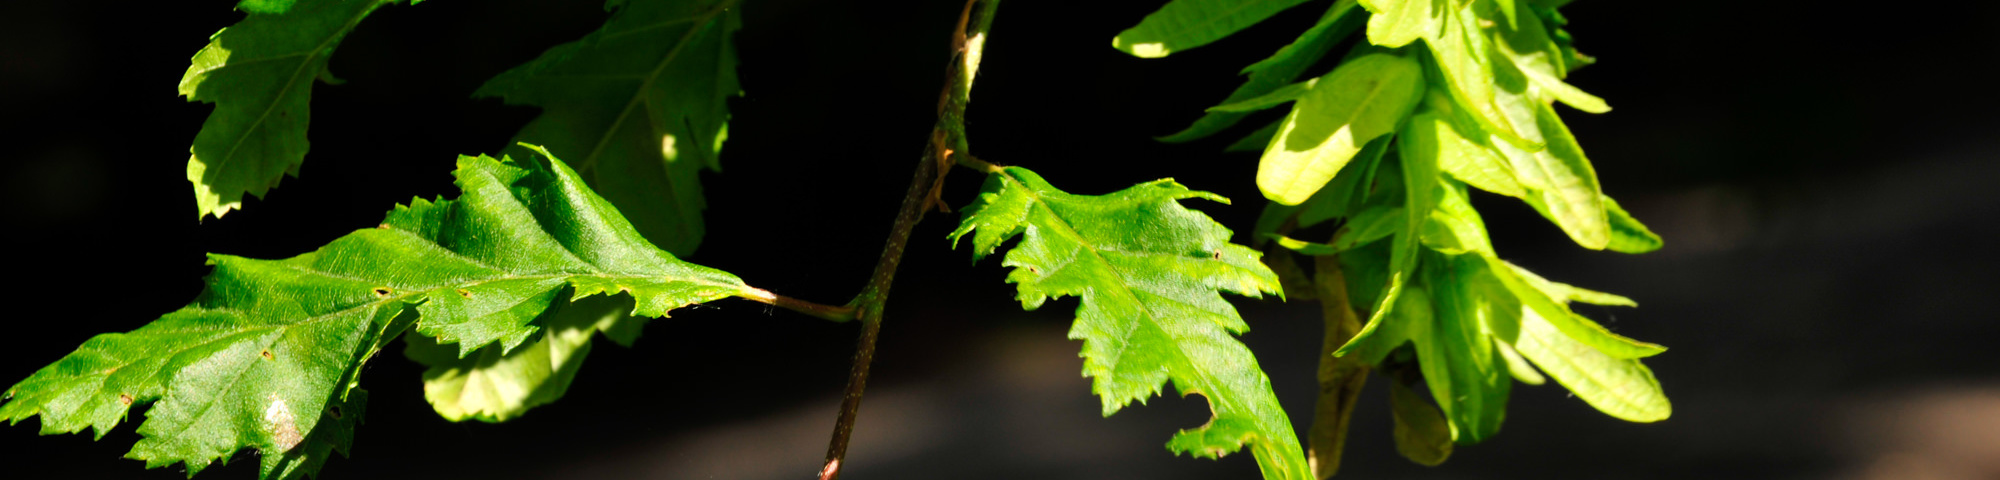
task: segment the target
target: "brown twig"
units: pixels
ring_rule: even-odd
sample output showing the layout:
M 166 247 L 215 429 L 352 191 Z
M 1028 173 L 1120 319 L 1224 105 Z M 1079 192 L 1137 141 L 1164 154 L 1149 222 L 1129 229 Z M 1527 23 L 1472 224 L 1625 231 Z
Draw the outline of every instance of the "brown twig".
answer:
M 872 362 L 886 301 L 911 231 L 931 205 L 943 206 L 936 193 L 942 186 L 941 179 L 954 157 L 967 157 L 963 117 L 972 80 L 999 0 L 968 0 L 953 37 L 954 54 L 939 110 L 939 118 L 925 144 L 925 150 L 904 197 L 878 264 L 866 287 L 849 305 L 863 325 L 857 342 L 856 352 L 837 421 L 820 476 L 820 480 L 833 480 L 839 478 Z

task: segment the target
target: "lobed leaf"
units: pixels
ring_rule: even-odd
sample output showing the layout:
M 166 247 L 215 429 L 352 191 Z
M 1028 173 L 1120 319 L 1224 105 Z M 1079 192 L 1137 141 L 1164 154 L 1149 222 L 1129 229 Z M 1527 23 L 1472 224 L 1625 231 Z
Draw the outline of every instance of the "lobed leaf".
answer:
M 244 194 L 262 197 L 287 174 L 296 176 L 308 149 L 307 130 L 309 122 L 311 90 L 315 79 L 336 83 L 326 69 L 329 58 L 344 36 L 374 10 L 397 0 L 298 0 L 282 2 L 244 0 L 238 8 L 250 13 L 245 19 L 216 33 L 194 57 L 177 90 L 189 100 L 216 104 L 191 145 L 186 174 L 194 189 L 199 217 L 220 216 L 241 207 Z
M 43 433 L 69 433 L 92 427 L 100 438 L 124 419 L 134 405 L 152 404 L 138 430 L 143 437 L 128 455 L 153 467 L 184 463 L 191 475 L 245 447 L 261 452 L 265 478 L 296 478 L 314 472 L 330 451 L 346 451 L 362 401 L 354 392 L 361 364 L 411 325 L 424 336 L 441 336 L 467 352 L 533 335 L 544 327 L 534 321 L 559 296 L 574 298 L 625 293 L 635 299 L 634 314 L 663 317 L 669 309 L 738 294 L 747 288 L 733 275 L 685 262 L 645 242 L 617 210 L 582 184 L 576 173 L 552 156 L 545 165 L 481 157 L 461 157 L 455 176 L 464 195 L 455 200 L 419 201 L 394 209 L 379 227 L 354 231 L 313 252 L 282 260 L 258 260 L 212 254 L 205 290 L 190 305 L 131 332 L 95 336 L 76 351 L 8 389 L 0 417 L 15 423 L 39 415 Z
M 1157 180 L 1103 196 L 1074 195 L 1057 189 L 1029 170 L 1011 167 L 990 175 L 979 198 L 964 210 L 960 226 L 950 235 L 954 243 L 970 234 L 975 258 L 988 254 L 1010 238 L 1021 237 L 1002 261 L 1025 309 L 1033 310 L 1053 297 L 1076 296 L 1082 299 L 1068 337 L 1084 341 L 1085 375 L 1093 378 L 1093 391 L 1102 398 L 1105 415 L 1159 393 L 1169 379 L 1183 395 L 1199 394 L 1207 399 L 1214 415 L 1208 425 L 1179 432 L 1167 443 L 1170 449 L 1209 459 L 1250 446 L 1265 478 L 1305 479 L 1310 473 L 1291 425 L 1252 353 L 1231 335 L 1249 329 L 1233 307 L 1220 296 L 1221 290 L 1253 297 L 1280 292 L 1279 278 L 1259 261 L 1258 251 L 1228 242 L 1231 232 L 1204 215 L 1181 206 L 1177 200 L 1195 198 L 1225 201 L 1212 193 L 1192 191 L 1170 180 Z
M 543 113 L 516 134 L 515 142 L 540 145 L 572 158 L 585 181 L 623 211 L 643 236 L 672 253 L 687 255 L 697 248 L 705 230 L 702 213 L 706 206 L 697 176 L 701 169 L 720 170 L 718 156 L 728 132 L 727 98 L 742 94 L 736 75 L 736 55 L 730 37 L 742 24 L 735 0 L 608 0 L 605 8 L 612 12 L 604 26 L 577 41 L 556 46 L 535 59 L 488 80 L 473 96 L 499 98 L 509 105 L 541 106 Z M 517 156 L 531 153 L 515 146 L 506 152 Z

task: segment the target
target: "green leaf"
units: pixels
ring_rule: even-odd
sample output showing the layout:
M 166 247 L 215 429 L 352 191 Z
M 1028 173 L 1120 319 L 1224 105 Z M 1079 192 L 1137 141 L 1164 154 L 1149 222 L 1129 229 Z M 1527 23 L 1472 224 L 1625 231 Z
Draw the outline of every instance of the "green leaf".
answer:
M 1337 251 L 1344 251 L 1382 239 L 1405 229 L 1408 216 L 1402 207 L 1378 206 L 1368 207 L 1349 219 L 1335 239 L 1331 247 Z
M 1477 253 L 1489 256 L 1494 255 L 1483 221 L 1476 210 L 1472 207 L 1467 198 L 1464 185 L 1454 181 L 1446 180 L 1437 208 L 1431 212 L 1422 230 L 1421 239 L 1424 244 L 1442 253 L 1452 254 Z
M 960 226 L 950 235 L 954 243 L 970 234 L 975 258 L 988 254 L 1010 238 L 1022 238 L 1003 258 L 1024 308 L 1034 310 L 1052 297 L 1075 296 L 1082 298 L 1069 338 L 1084 340 L 1085 374 L 1093 378 L 1093 391 L 1102 398 L 1104 415 L 1159 393 L 1169 379 L 1183 395 L 1199 394 L 1207 399 L 1214 416 L 1207 425 L 1177 433 L 1167 445 L 1173 450 L 1208 459 L 1250 445 L 1265 478 L 1305 479 L 1309 474 L 1297 437 L 1251 351 L 1230 335 L 1249 329 L 1232 306 L 1218 294 L 1223 291 L 1255 297 L 1280 291 L 1279 278 L 1260 262 L 1258 251 L 1228 243 L 1231 232 L 1206 216 L 1179 205 L 1179 199 L 1196 198 L 1225 201 L 1214 194 L 1190 190 L 1168 179 L 1150 182 L 1103 196 L 1072 195 L 1057 189 L 1029 170 L 1011 167 L 989 176 L 980 197 L 964 210 Z
M 1434 398 L 1450 421 L 1453 440 L 1461 444 L 1477 443 L 1497 433 L 1503 420 L 1512 380 L 1505 360 L 1494 346 L 1491 327 L 1485 322 L 1497 311 L 1508 311 L 1516 308 L 1508 298 L 1489 295 L 1475 287 L 1478 283 L 1488 281 L 1477 277 L 1488 274 L 1484 259 L 1474 255 L 1445 255 L 1426 253 L 1423 282 L 1435 303 L 1435 312 L 1429 325 L 1413 324 L 1410 328 L 1420 367 Z
M 1663 246 L 1663 239 L 1653 232 L 1625 210 L 1609 196 L 1603 196 L 1601 199 L 1608 215 L 1611 237 L 1606 248 L 1616 252 L 1636 254 L 1649 252 L 1657 250 Z
M 363 362 L 413 322 L 424 336 L 469 331 L 499 333 L 459 336 L 458 342 L 492 342 L 542 328 L 533 323 L 551 296 L 522 287 L 522 282 L 574 291 L 570 298 L 625 293 L 636 299 L 635 314 L 662 317 L 670 309 L 738 294 L 748 289 L 733 275 L 681 261 L 645 242 L 610 204 L 589 190 L 567 166 L 551 157 L 546 164 L 461 156 L 455 176 L 463 195 L 457 200 L 419 201 L 394 209 L 380 227 L 357 230 L 313 252 L 282 260 L 258 260 L 211 254 L 213 270 L 201 295 L 190 305 L 129 333 L 97 335 L 76 351 L 8 389 L 0 418 L 17 422 L 39 414 L 43 433 L 69 433 L 91 426 L 100 438 L 125 417 L 133 405 L 152 403 L 138 431 L 143 437 L 128 455 L 156 467 L 184 462 L 191 474 L 246 447 L 270 457 L 303 458 L 283 465 L 266 464 L 267 472 L 294 472 L 323 460 L 325 454 L 298 450 L 322 432 L 316 428 L 349 394 Z
M 266 455 L 260 457 L 260 478 L 274 480 L 295 480 L 317 475 L 318 471 L 336 451 L 344 458 L 350 457 L 355 428 L 364 420 L 368 391 L 358 388 L 349 389 L 345 399 L 338 399 L 329 403 L 318 426 L 308 435 L 300 445 L 281 455 Z
M 1272 122 L 1254 131 L 1225 147 L 1224 152 L 1261 152 L 1270 142 L 1283 122 L 1281 120 Z
M 1560 27 L 1567 24 L 1567 19 L 1558 12 L 1553 7 L 1531 4 L 1531 11 L 1535 13 L 1549 31 L 1549 36 L 1559 46 L 1561 53 L 1560 59 L 1567 72 L 1572 72 L 1586 65 L 1595 63 L 1595 59 L 1576 50 L 1573 45 L 1573 38 L 1569 33 Z
M 1271 56 L 1244 69 L 1249 78 L 1226 98 L 1223 103 L 1230 103 L 1256 97 L 1290 84 L 1308 68 L 1320 60 L 1335 43 L 1359 28 L 1365 16 L 1357 10 L 1355 0 L 1339 0 L 1323 15 L 1317 24 L 1305 32 L 1293 42 Z M 1164 142 L 1177 143 L 1203 138 L 1233 126 L 1248 114 L 1243 113 L 1209 112 L 1182 131 L 1158 139 Z M 1261 150 L 1268 142 L 1269 135 L 1256 143 L 1254 148 Z
M 1546 149 L 1532 152 L 1524 151 L 1498 141 L 1493 145 L 1507 157 L 1523 186 L 1536 192 L 1523 198 L 1539 212 L 1556 224 L 1579 245 L 1595 250 L 1608 247 L 1612 233 L 1600 185 L 1592 167 L 1573 137 L 1549 105 L 1543 104 L 1535 108 L 1537 122 L 1541 137 L 1547 140 Z
M 1366 337 L 1358 335 L 1335 352 L 1339 357 L 1353 356 L 1370 365 L 1380 365 L 1398 348 L 1408 343 L 1419 334 L 1427 334 L 1427 330 L 1421 330 L 1434 323 L 1435 313 L 1431 297 L 1422 285 L 1409 285 L 1402 288 L 1395 298 L 1395 305 Z M 1357 255 L 1342 255 L 1343 268 L 1347 268 L 1348 259 Z
M 1520 354 L 1583 400 L 1604 413 L 1627 421 L 1648 422 L 1663 420 L 1671 415 L 1671 406 L 1652 372 L 1636 358 L 1615 356 L 1590 343 L 1576 338 L 1577 334 L 1551 321 L 1551 317 L 1575 317 L 1572 313 L 1532 286 L 1524 285 L 1523 278 L 1533 279 L 1530 272 L 1490 259 L 1492 271 L 1522 300 L 1517 332 L 1495 332 L 1500 340 L 1511 344 Z M 1583 319 L 1556 320 L 1589 322 Z M 1547 308 L 1554 303 L 1559 309 Z
M 1533 274 L 1519 267 L 1515 266 L 1525 279 L 1529 280 L 1530 284 L 1556 301 L 1567 303 L 1572 302 L 1580 302 L 1588 304 L 1609 306 L 1637 307 L 1637 303 L 1632 299 L 1618 295 L 1585 289 L 1562 283 L 1547 280 Z
M 519 416 L 536 406 L 552 403 L 563 395 L 590 350 L 592 333 L 603 330 L 609 335 L 615 326 L 631 325 L 622 329 L 635 332 L 645 319 L 624 315 L 632 306 L 628 298 L 621 302 L 602 296 L 583 299 L 568 305 L 558 305 L 543 314 L 539 321 L 546 326 L 539 340 L 525 347 L 503 354 L 500 345 L 488 345 L 461 359 L 457 348 L 438 344 L 435 340 L 422 335 L 406 336 L 406 356 L 429 367 L 424 373 L 425 397 L 442 417 L 455 422 L 471 419 L 492 423 L 503 422 Z
M 1271 92 L 1251 99 L 1211 107 L 1206 111 L 1213 112 L 1252 112 L 1267 109 L 1275 106 L 1294 101 L 1310 92 L 1318 79 L 1316 78 L 1301 82 L 1287 85 Z
M 1443 21 L 1442 16 L 1449 7 L 1445 0 L 1372 0 L 1361 3 L 1372 14 L 1367 25 L 1367 36 L 1371 44 L 1387 48 L 1401 47 L 1419 38 L 1436 38 Z
M 1394 133 L 1378 137 L 1367 143 L 1359 153 L 1349 163 L 1350 167 L 1343 167 L 1328 184 L 1302 204 L 1297 218 L 1300 228 L 1309 227 L 1333 219 L 1353 216 L 1354 211 L 1376 206 L 1369 204 L 1371 190 L 1377 180 L 1376 175 L 1381 159 L 1394 139 Z M 1386 198 L 1388 195 L 1379 195 L 1372 198 Z
M 504 72 L 479 87 L 474 96 L 500 98 L 510 105 L 539 106 L 543 113 L 516 134 L 515 142 L 541 145 L 572 159 L 587 183 L 622 210 L 645 238 L 675 254 L 687 255 L 696 249 L 705 230 L 701 211 L 706 207 L 697 175 L 701 169 L 719 170 L 718 156 L 728 131 L 727 97 L 742 94 L 736 75 L 736 54 L 729 37 L 741 26 L 734 0 L 610 0 L 606 7 L 613 12 L 603 27 L 574 42 L 556 46 L 534 60 Z M 505 152 L 519 157 L 529 153 L 515 146 Z
M 209 44 L 197 53 L 179 83 L 178 92 L 189 100 L 217 104 L 192 143 L 186 174 L 194 189 L 199 217 L 223 215 L 241 207 L 244 194 L 261 197 L 287 174 L 296 176 L 308 148 L 307 133 L 310 111 L 310 93 L 314 79 L 326 77 L 327 61 L 344 36 L 372 11 L 394 0 L 298 0 L 294 3 L 245 2 L 239 7 L 251 13 L 242 21 L 213 35 Z
M 1559 45 L 1549 36 L 1549 32 L 1537 15 L 1530 13 L 1526 15 L 1519 15 L 1518 27 L 1499 26 L 1497 34 L 1499 41 L 1495 43 L 1500 53 L 1506 58 L 1536 87 L 1555 99 L 1580 110 L 1591 113 L 1605 113 L 1611 109 L 1601 98 L 1589 94 L 1561 80 L 1569 71 L 1564 65 L 1564 53 Z M 1516 8 L 1527 9 L 1526 4 Z
M 1330 245 L 1326 244 L 1307 242 L 1284 236 L 1274 235 L 1273 237 L 1281 247 L 1288 249 L 1301 254 L 1317 256 L 1324 255 L 1332 255 L 1341 251 Z
M 1618 419 L 1642 423 L 1666 420 L 1671 414 L 1671 405 L 1651 371 L 1637 359 L 1622 359 L 1614 358 L 1570 338 L 1531 311 L 1524 310 L 1521 320 L 1521 333 L 1512 345 L 1549 376 L 1598 410 Z
M 1581 289 L 1548 281 L 1523 268 L 1502 262 L 1507 268 L 1495 267 L 1496 275 L 1519 297 L 1526 308 L 1533 311 L 1544 321 L 1571 338 L 1614 358 L 1625 359 L 1643 358 L 1665 352 L 1665 346 L 1639 341 L 1615 334 L 1597 323 L 1572 312 L 1564 303 L 1574 298 L 1585 298 L 1606 303 L 1631 303 L 1630 299 Z
M 1145 18 L 1137 25 L 1123 31 L 1111 41 L 1113 47 L 1131 55 L 1143 58 L 1159 58 L 1176 52 L 1201 46 L 1228 36 L 1307 0 L 1174 0 Z
M 1336 354 L 1345 355 L 1373 335 L 1392 308 L 1402 305 L 1395 300 L 1417 270 L 1422 227 L 1439 201 L 1437 151 L 1436 140 L 1413 130 L 1400 145 L 1399 155 L 1405 198 L 1403 230 L 1392 239 L 1385 286 L 1374 303 L 1370 319 L 1349 345 L 1341 348 Z M 1422 124 L 1427 121 L 1423 117 L 1435 114 L 1422 111 L 1411 124 Z
M 1496 342 L 1496 346 L 1505 360 L 1510 373 L 1514 379 L 1522 383 L 1539 386 L 1545 384 L 1547 379 L 1537 370 L 1509 344 L 1502 342 Z
M 1509 116 L 1509 110 L 1519 110 L 1520 106 L 1503 97 L 1495 84 L 1506 80 L 1513 70 L 1510 65 L 1495 65 L 1493 41 L 1480 25 L 1484 19 L 1480 12 L 1490 4 L 1483 2 L 1468 2 L 1463 6 L 1447 10 L 1442 18 L 1442 26 L 1435 37 L 1426 37 L 1430 62 L 1438 70 L 1431 80 L 1448 91 L 1452 99 L 1483 129 L 1499 139 L 1520 149 L 1532 151 L 1542 148 L 1534 133 L 1533 124 L 1523 124 L 1518 115 Z
M 1416 61 L 1392 54 L 1370 54 L 1349 60 L 1321 79 L 1315 87 L 1297 102 L 1260 162 L 1257 178 L 1260 188 L 1270 200 L 1287 205 L 1301 204 L 1334 177 L 1371 139 L 1394 131 L 1420 98 L 1423 84 L 1421 69 Z
M 1433 88 L 1427 95 L 1426 106 L 1440 112 L 1429 124 L 1412 123 L 1411 129 L 1426 129 L 1438 138 L 1440 169 L 1453 177 L 1470 185 L 1492 193 L 1521 198 L 1528 195 L 1517 179 L 1513 168 L 1504 156 L 1488 144 L 1487 134 L 1476 126 L 1449 120 L 1460 116 L 1463 111 L 1452 104 L 1445 93 Z

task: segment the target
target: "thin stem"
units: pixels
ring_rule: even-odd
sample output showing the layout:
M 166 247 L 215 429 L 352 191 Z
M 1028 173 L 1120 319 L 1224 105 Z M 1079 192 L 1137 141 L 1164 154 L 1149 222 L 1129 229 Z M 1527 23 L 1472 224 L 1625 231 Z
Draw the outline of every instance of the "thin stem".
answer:
M 999 173 L 1004 170 L 1004 167 L 983 160 L 968 154 L 966 155 L 956 155 L 955 160 L 957 165 L 985 173 L 990 174 Z
M 834 480 L 839 477 L 871 366 L 887 299 L 911 232 L 931 205 L 943 206 L 937 195 L 953 158 L 968 158 L 963 119 L 973 75 L 976 71 L 990 26 L 1000 0 L 968 0 L 953 37 L 954 57 L 947 71 L 947 82 L 939 106 L 939 116 L 900 207 L 878 264 L 866 287 L 849 305 L 855 309 L 862 327 L 839 414 L 820 476 L 820 480 Z
M 856 319 L 855 309 L 852 305 L 838 306 L 821 304 L 776 294 L 767 290 L 751 288 L 746 291 L 737 295 L 738 297 L 783 308 L 815 317 L 838 322 L 846 322 Z

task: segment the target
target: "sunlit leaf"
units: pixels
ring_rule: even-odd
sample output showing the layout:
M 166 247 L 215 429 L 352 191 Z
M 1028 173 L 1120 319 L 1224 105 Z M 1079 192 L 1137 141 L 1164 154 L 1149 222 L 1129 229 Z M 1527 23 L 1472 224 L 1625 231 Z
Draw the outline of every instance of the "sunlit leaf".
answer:
M 1362 2 L 1363 6 L 1372 13 L 1367 25 L 1367 38 L 1373 45 L 1389 48 L 1401 47 L 1420 38 L 1435 38 L 1443 22 L 1442 18 L 1450 3 L 1445 0 L 1371 0 Z
M 1535 366 L 1596 409 L 1616 418 L 1637 422 L 1651 422 L 1667 419 L 1671 413 L 1671 406 L 1653 373 L 1636 358 L 1617 358 L 1572 337 L 1569 333 L 1550 322 L 1545 308 L 1536 308 L 1537 304 L 1550 303 L 1533 298 L 1543 294 L 1531 288 L 1520 288 L 1510 282 L 1508 286 L 1522 297 L 1518 333 L 1513 336 L 1501 335 L 1500 339 L 1511 344 L 1522 356 L 1533 362 Z M 1495 272 L 1503 272 L 1506 265 L 1493 266 Z
M 1611 230 L 1600 186 L 1594 170 L 1573 137 L 1549 105 L 1540 105 L 1535 109 L 1541 137 L 1547 140 L 1546 149 L 1532 152 L 1524 151 L 1498 141 L 1493 145 L 1507 157 L 1523 186 L 1533 190 L 1536 194 L 1525 197 L 1528 203 L 1563 229 L 1573 241 L 1586 248 L 1603 250 L 1610 243 Z
M 1339 0 L 1325 12 L 1319 21 L 1295 40 L 1269 57 L 1245 68 L 1242 73 L 1249 76 L 1245 83 L 1232 92 L 1222 103 L 1230 103 L 1256 97 L 1290 84 L 1308 68 L 1320 60 L 1337 41 L 1358 29 L 1366 15 L 1356 5 L 1355 0 Z M 1159 139 L 1165 142 L 1184 142 L 1206 137 L 1234 125 L 1248 114 L 1243 113 L 1209 112 L 1181 131 Z M 1264 141 L 1256 142 L 1255 148 L 1261 150 L 1268 142 L 1267 134 Z
M 1664 245 L 1663 239 L 1641 223 L 1609 196 L 1603 196 L 1602 200 L 1608 216 L 1611 236 L 1606 248 L 1615 252 L 1638 254 L 1657 250 Z
M 1204 45 L 1227 36 L 1307 0 L 1174 0 L 1145 18 L 1139 24 L 1120 33 L 1111 43 L 1114 48 L 1135 56 L 1145 58 L 1163 57 L 1172 53 Z
M 339 405 L 360 405 L 352 394 L 362 363 L 415 322 L 419 335 L 448 335 L 468 350 L 542 330 L 535 320 L 557 298 L 521 285 L 542 285 L 569 298 L 624 293 L 637 300 L 635 314 L 656 317 L 674 308 L 743 293 L 749 288 L 731 274 L 684 262 L 645 242 L 608 203 L 591 191 L 560 160 L 520 161 L 461 156 L 455 176 L 463 195 L 456 200 L 418 201 L 394 209 L 379 227 L 357 230 L 313 252 L 281 260 L 258 260 L 211 254 L 213 270 L 201 295 L 190 305 L 131 332 L 95 336 L 76 351 L 8 389 L 0 418 L 16 422 L 39 415 L 44 433 L 69 433 L 92 427 L 100 438 L 126 417 L 132 406 L 152 404 L 137 432 L 143 437 L 128 455 L 153 467 L 184 463 L 191 474 L 246 447 L 261 453 L 266 477 L 304 475 L 323 462 L 330 447 L 344 448 L 353 433 Z M 320 429 L 328 418 L 338 420 L 332 430 Z
M 1537 16 L 1531 13 L 1520 16 L 1518 27 L 1500 26 L 1497 32 L 1498 40 L 1495 45 L 1500 53 L 1506 58 L 1535 86 L 1555 99 L 1580 110 L 1591 113 L 1605 113 L 1611 109 L 1601 98 L 1586 93 L 1562 80 L 1568 71 L 1564 64 L 1564 54 L 1558 44 L 1550 38 L 1548 30 Z
M 1024 308 L 1032 310 L 1054 297 L 1074 296 L 1082 298 L 1069 337 L 1084 341 L 1084 374 L 1093 378 L 1093 391 L 1101 397 L 1105 415 L 1159 393 L 1169 379 L 1182 395 L 1199 394 L 1207 399 L 1214 416 L 1206 425 L 1181 431 L 1167 443 L 1171 450 L 1209 459 L 1250 446 L 1266 479 L 1302 479 L 1310 475 L 1295 433 L 1251 352 L 1231 335 L 1248 329 L 1234 308 L 1218 294 L 1223 291 L 1255 297 L 1280 291 L 1279 278 L 1260 262 L 1258 251 L 1228 242 L 1231 232 L 1202 214 L 1181 206 L 1178 200 L 1192 198 L 1224 200 L 1215 194 L 1193 191 L 1169 180 L 1150 182 L 1103 196 L 1073 195 L 1057 189 L 1029 170 L 1012 167 L 990 175 L 978 200 L 964 210 L 961 224 L 950 236 L 956 241 L 970 235 L 975 257 L 991 253 L 1010 238 L 1021 239 L 1003 258 Z
M 1420 98 L 1423 86 L 1421 69 L 1415 60 L 1391 54 L 1370 54 L 1349 60 L 1323 78 L 1297 102 L 1260 161 L 1257 177 L 1259 187 L 1271 201 L 1291 205 L 1302 203 L 1335 176 L 1370 140 L 1394 131 Z
M 1572 298 L 1581 297 L 1611 303 L 1624 303 L 1630 300 L 1548 281 L 1518 266 L 1507 264 L 1508 269 L 1497 269 L 1496 274 L 1521 300 L 1526 309 L 1534 311 L 1544 321 L 1578 342 L 1589 346 L 1614 358 L 1627 359 L 1643 358 L 1665 352 L 1665 346 L 1639 341 L 1615 334 L 1597 323 L 1574 313 L 1563 304 Z

